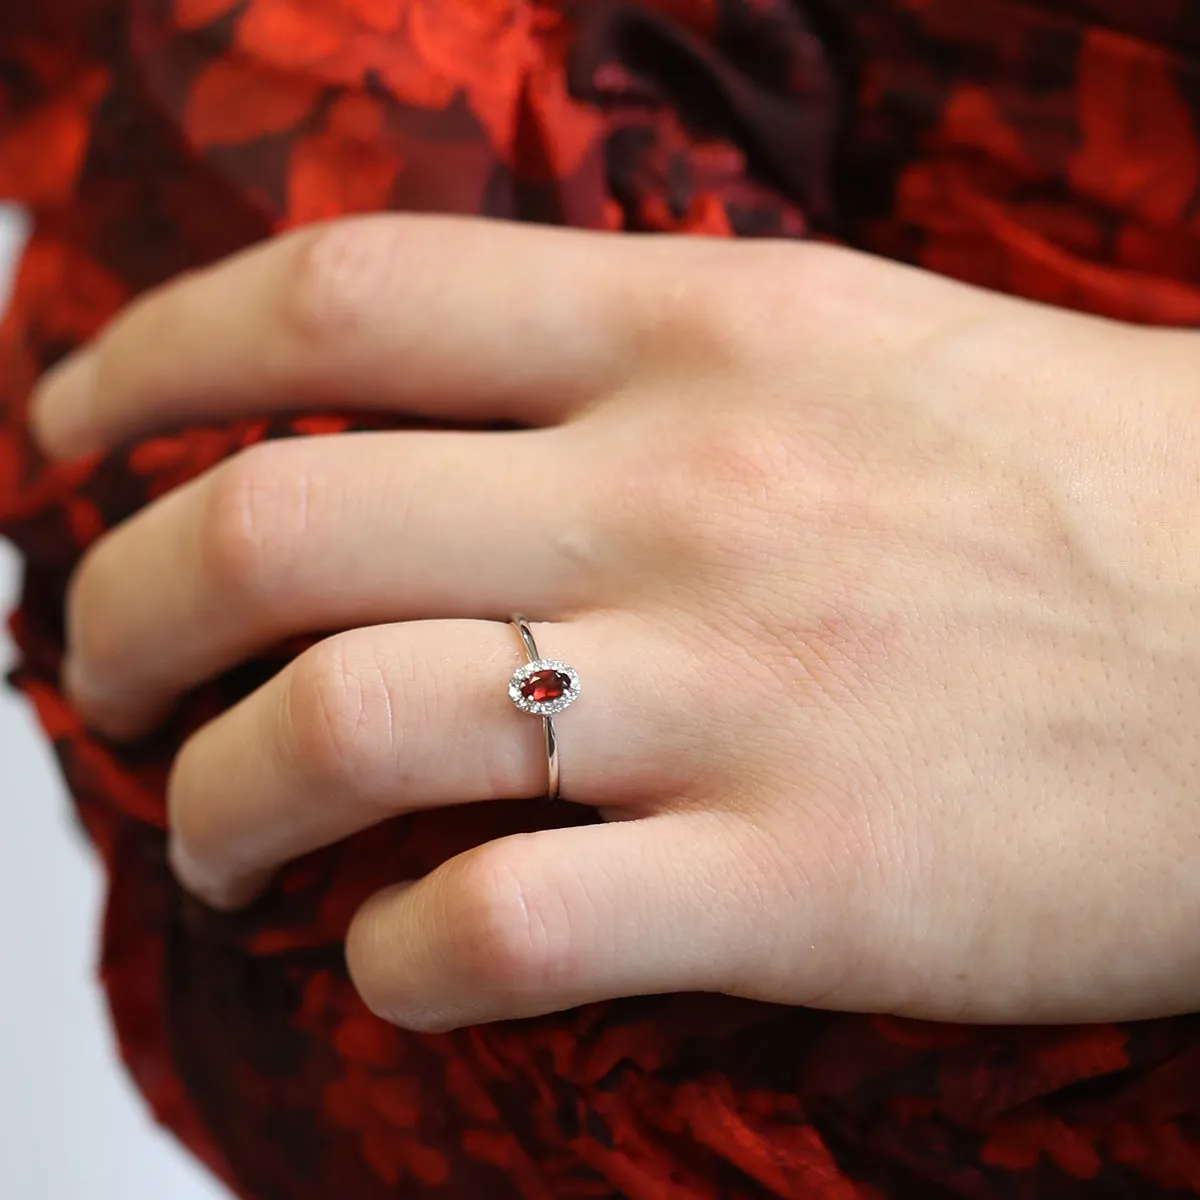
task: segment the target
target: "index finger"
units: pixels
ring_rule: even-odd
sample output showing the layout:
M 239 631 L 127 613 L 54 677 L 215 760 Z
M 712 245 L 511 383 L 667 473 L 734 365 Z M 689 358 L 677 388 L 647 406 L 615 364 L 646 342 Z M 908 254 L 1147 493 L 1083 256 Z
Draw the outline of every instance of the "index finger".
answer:
M 679 258 L 678 239 L 631 238 L 464 218 L 388 214 L 351 218 L 286 234 L 170 284 L 136 302 L 88 347 L 48 374 L 33 400 L 34 433 L 48 453 L 63 457 L 103 450 L 139 435 L 180 424 L 318 407 L 396 411 L 454 421 L 511 420 L 530 425 L 551 424 L 628 373 L 673 275 L 662 263 Z

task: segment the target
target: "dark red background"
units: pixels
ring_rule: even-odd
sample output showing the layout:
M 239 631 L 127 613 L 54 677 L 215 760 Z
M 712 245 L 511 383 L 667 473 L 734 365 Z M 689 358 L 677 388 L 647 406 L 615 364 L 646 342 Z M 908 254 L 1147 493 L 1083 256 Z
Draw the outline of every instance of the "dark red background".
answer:
M 614 230 L 830 237 L 1008 292 L 1134 321 L 1191 324 L 1199 320 L 1200 8 L 1193 0 L 796 0 L 648 0 L 640 5 L 458 0 L 4 0 L 0 8 L 0 191 L 34 208 L 37 225 L 0 338 L 0 525 L 28 562 L 24 600 L 13 627 L 23 657 L 13 679 L 33 700 L 112 881 L 103 969 L 127 1063 L 159 1116 L 246 1198 L 551 1197 L 1119 1197 L 1191 1195 L 1200 1189 L 1200 1025 L 1195 1018 L 1071 1029 L 963 1028 L 781 1008 L 713 997 L 638 998 L 437 1037 L 405 1034 L 368 1016 L 346 981 L 339 941 L 355 905 L 378 886 L 426 870 L 457 850 L 512 829 L 589 818 L 560 806 L 504 805 L 405 819 L 294 866 L 268 900 L 246 915 L 220 918 L 185 899 L 164 864 L 163 782 L 173 752 L 186 732 L 251 689 L 299 647 L 286 646 L 189 697 L 168 729 L 134 748 L 117 749 L 85 733 L 57 691 L 63 583 L 82 549 L 136 508 L 251 441 L 365 424 L 351 414 L 240 423 L 151 439 L 96 463 L 52 469 L 31 447 L 23 422 L 34 376 L 150 285 L 295 223 L 377 208 L 455 211 Z

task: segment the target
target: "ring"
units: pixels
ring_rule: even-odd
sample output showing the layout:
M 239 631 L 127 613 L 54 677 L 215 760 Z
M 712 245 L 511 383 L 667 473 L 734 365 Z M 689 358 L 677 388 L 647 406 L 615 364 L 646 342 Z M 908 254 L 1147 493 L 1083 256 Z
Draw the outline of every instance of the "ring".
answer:
M 560 773 L 557 740 L 552 716 L 563 711 L 578 698 L 580 691 L 580 678 L 573 668 L 561 661 L 540 658 L 530 626 L 522 614 L 514 614 L 511 619 L 521 638 L 528 661 L 513 674 L 508 687 L 509 698 L 520 711 L 542 717 L 547 762 L 548 798 L 556 800 L 559 796 Z

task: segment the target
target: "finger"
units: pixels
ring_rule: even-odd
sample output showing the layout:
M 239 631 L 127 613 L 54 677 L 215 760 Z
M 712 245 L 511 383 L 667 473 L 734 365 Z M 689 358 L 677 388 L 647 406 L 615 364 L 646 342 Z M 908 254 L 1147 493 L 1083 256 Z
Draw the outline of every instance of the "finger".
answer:
M 305 652 L 265 685 L 194 735 L 178 755 L 167 789 L 173 862 L 181 882 L 214 906 L 226 908 L 246 903 L 276 866 L 406 811 L 475 801 L 542 796 L 547 789 L 547 763 L 540 719 L 518 711 L 508 698 L 508 680 L 525 659 L 517 633 L 509 623 L 478 621 L 422 621 L 340 633 Z M 671 694 L 667 670 L 653 667 L 661 647 L 642 644 L 633 626 L 600 636 L 600 621 L 534 626 L 540 653 L 572 664 L 582 677 L 579 701 L 556 717 L 563 796 L 584 804 L 620 805 L 623 797 L 650 797 L 679 786 L 671 773 L 684 767 L 682 750 L 657 715 L 684 711 L 683 697 Z M 631 689 L 621 663 L 639 663 L 639 686 Z M 621 645 L 620 660 L 608 643 Z
M 516 609 L 560 613 L 574 610 L 587 597 L 600 600 L 601 574 L 588 572 L 572 498 L 580 493 L 580 466 L 566 456 L 553 431 L 476 434 L 431 431 L 308 438 L 260 444 L 164 497 L 103 538 L 87 555 L 72 581 L 68 602 L 69 688 L 85 719 L 112 737 L 145 733 L 183 691 L 291 635 L 418 618 L 493 615 L 503 618 Z M 554 503 L 530 503 L 531 490 Z
M 750 977 L 749 963 L 763 961 L 771 953 L 765 939 L 785 914 L 762 911 L 774 898 L 768 883 L 769 859 L 736 821 L 710 813 L 678 812 L 635 820 L 506 837 L 456 857 L 419 882 L 377 894 L 357 913 L 348 934 L 347 955 L 352 978 L 366 1003 L 381 1017 L 408 1029 L 433 1032 L 497 1020 L 528 1017 L 615 997 L 681 991 L 739 991 L 739 980 Z M 783 922 L 799 933 L 803 913 Z
M 553 423 L 613 381 L 627 377 L 639 345 L 658 318 L 671 280 L 662 263 L 682 257 L 674 239 L 631 239 L 460 218 L 390 214 L 349 219 L 284 235 L 161 289 L 133 305 L 88 349 L 46 377 L 32 405 L 34 431 L 47 452 L 64 457 L 103 449 L 152 429 L 268 412 L 330 406 L 424 414 L 446 420 L 510 419 L 528 424 Z

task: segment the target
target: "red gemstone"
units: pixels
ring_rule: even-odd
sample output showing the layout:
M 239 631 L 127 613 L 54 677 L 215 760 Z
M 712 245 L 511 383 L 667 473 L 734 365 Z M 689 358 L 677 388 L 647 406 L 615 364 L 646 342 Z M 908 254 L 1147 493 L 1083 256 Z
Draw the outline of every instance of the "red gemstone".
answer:
M 534 673 L 523 682 L 520 689 L 521 696 L 527 701 L 537 703 L 551 702 L 560 698 L 567 692 L 570 686 L 570 679 L 565 673 L 551 669 L 543 669 Z

